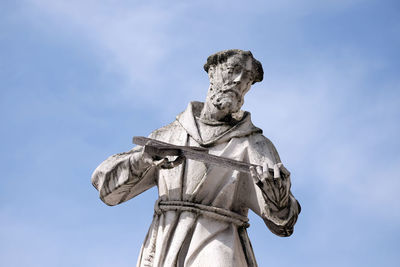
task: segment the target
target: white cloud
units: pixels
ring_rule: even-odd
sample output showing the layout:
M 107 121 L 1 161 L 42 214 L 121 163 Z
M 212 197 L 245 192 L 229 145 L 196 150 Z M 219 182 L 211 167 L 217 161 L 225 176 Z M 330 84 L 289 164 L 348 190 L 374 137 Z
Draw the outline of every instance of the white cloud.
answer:
M 149 94 L 143 90 L 143 85 L 154 83 L 154 78 L 161 62 L 170 49 L 169 37 L 167 28 L 179 7 L 159 4 L 149 2 L 143 5 L 124 3 L 120 3 L 113 1 L 63 1 L 29 0 L 30 5 L 24 7 L 25 11 L 31 14 L 32 21 L 45 28 L 47 23 L 58 25 L 57 30 L 73 30 L 75 38 L 87 40 L 86 44 L 92 46 L 105 65 L 105 69 L 111 72 L 122 74 L 128 81 L 127 89 L 133 90 L 135 95 Z

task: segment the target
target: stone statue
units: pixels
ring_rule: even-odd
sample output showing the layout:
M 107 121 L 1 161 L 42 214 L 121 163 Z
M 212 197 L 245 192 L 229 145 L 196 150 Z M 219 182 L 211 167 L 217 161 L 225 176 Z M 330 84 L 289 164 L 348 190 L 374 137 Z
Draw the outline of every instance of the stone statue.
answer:
M 257 266 L 256 262 L 246 229 L 249 225 L 247 216 L 249 208 L 262 218 L 269 229 L 275 234 L 281 236 L 291 236 L 301 207 L 290 191 L 291 184 L 289 171 L 284 167 L 274 146 L 251 121 L 250 113 L 241 110 L 245 95 L 253 84 L 263 80 L 263 69 L 261 63 L 255 59 L 250 51 L 234 50 L 225 50 L 212 55 L 208 58 L 204 68 L 209 75 L 210 85 L 205 103 L 199 102 L 191 102 L 185 111 L 178 115 L 174 122 L 151 133 L 148 138 L 183 147 L 198 148 L 200 154 L 204 148 L 213 158 L 228 158 L 248 165 L 248 172 L 241 171 L 179 156 L 169 156 L 164 158 L 147 152 L 145 144 L 137 146 L 129 151 L 111 156 L 98 166 L 92 177 L 92 184 L 99 190 L 101 200 L 111 206 L 119 204 L 132 198 L 153 186 L 158 186 L 159 199 L 155 203 L 153 220 L 142 247 L 136 266 Z

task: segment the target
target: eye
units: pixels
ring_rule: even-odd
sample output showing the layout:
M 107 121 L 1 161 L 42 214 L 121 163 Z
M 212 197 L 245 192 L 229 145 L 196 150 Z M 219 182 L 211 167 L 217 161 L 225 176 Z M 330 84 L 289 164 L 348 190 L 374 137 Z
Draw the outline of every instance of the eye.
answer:
M 240 73 L 242 71 L 242 67 L 240 65 L 236 65 L 238 66 L 235 66 L 234 71 L 236 73 Z

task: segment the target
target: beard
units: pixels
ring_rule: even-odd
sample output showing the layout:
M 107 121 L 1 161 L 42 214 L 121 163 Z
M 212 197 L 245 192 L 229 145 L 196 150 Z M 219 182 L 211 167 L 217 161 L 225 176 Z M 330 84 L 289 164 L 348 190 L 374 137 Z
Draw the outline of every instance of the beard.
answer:
M 242 103 L 242 99 L 235 86 L 229 86 L 217 84 L 213 84 L 211 88 L 209 98 L 211 102 L 217 109 L 225 112 L 230 114 L 235 113 L 241 109 Z

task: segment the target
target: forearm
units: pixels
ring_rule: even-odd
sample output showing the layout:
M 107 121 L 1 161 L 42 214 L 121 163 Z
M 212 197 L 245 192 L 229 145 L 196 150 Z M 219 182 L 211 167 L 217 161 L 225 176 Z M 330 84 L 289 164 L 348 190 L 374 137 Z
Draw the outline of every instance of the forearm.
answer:
M 146 163 L 142 158 L 141 147 L 136 147 L 136 148 L 128 152 L 116 154 L 107 159 L 97 167 L 92 176 L 92 183 L 100 193 L 100 197 L 107 205 L 115 205 L 124 201 L 124 195 L 135 186 L 139 182 L 150 167 L 150 164 Z
M 255 212 L 261 216 L 270 230 L 274 233 L 280 236 L 287 236 L 291 235 L 299 213 L 300 213 L 300 206 L 290 191 L 291 184 L 290 173 L 283 165 L 275 148 L 269 140 L 260 135 L 254 135 L 253 146 L 251 146 L 253 153 L 249 153 L 249 162 L 264 167 L 260 168 L 254 168 L 250 170 L 251 173 L 250 177 L 256 194 L 252 194 L 249 200 L 249 205 Z M 269 167 L 274 169 L 273 176 L 268 170 Z

